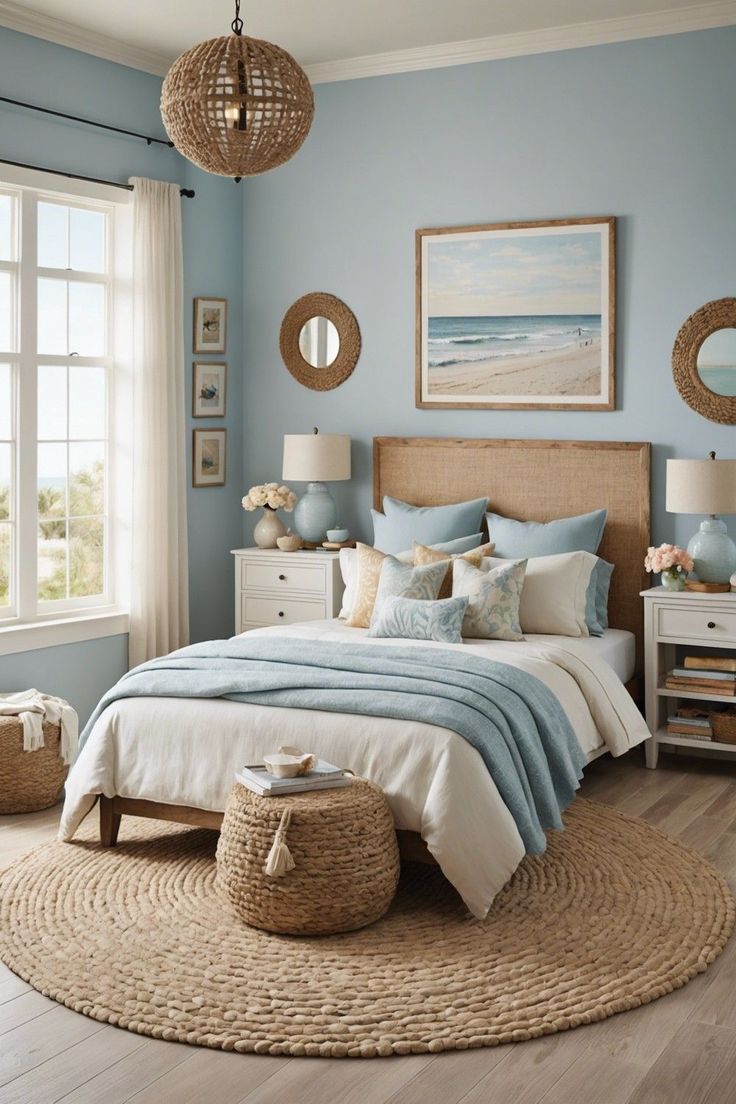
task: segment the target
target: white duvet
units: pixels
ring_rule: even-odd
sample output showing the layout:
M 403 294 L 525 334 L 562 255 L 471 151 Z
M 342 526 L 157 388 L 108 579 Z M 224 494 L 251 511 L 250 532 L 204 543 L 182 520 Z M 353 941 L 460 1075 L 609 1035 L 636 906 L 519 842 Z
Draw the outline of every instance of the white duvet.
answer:
M 442 727 L 394 719 L 250 705 L 218 699 L 129 698 L 116 702 L 100 716 L 67 781 L 59 838 L 70 840 L 100 793 L 223 811 L 236 769 L 262 760 L 262 755 L 284 744 L 294 744 L 377 782 L 386 793 L 397 827 L 420 833 L 438 864 L 475 916 L 482 918 L 525 854 L 520 835 L 477 751 L 460 736 Z M 354 641 L 361 638 L 368 644 L 466 649 L 529 672 L 547 685 L 558 697 L 588 758 L 592 758 L 604 748 L 617 756 L 649 737 L 644 721 L 614 670 L 581 639 L 536 636 L 519 643 L 479 640 L 457 645 L 367 638 L 364 631 L 334 620 L 254 630 L 260 634 L 283 635 L 309 640 Z

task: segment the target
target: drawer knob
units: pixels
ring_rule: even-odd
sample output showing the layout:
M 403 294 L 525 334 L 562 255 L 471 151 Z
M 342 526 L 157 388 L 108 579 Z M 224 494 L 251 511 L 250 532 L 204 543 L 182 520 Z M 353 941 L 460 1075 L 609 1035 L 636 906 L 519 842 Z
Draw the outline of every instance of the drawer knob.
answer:
M 284 574 L 280 574 L 279 573 L 278 578 L 280 581 L 284 581 L 286 580 L 286 576 Z
M 278 616 L 282 618 L 284 617 L 284 613 L 283 611 L 279 611 Z
M 716 628 L 716 623 L 712 621 L 710 621 L 706 624 L 709 629 L 713 629 Z

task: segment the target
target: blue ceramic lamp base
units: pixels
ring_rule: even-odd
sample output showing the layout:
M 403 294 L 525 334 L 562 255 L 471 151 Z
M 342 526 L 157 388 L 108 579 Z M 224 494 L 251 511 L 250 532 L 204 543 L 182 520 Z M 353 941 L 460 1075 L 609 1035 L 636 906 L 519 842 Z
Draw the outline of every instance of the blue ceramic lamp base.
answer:
M 725 523 L 720 518 L 712 517 L 701 522 L 700 528 L 688 543 L 687 550 L 694 562 L 694 571 L 701 582 L 727 583 L 736 569 L 736 545 L 728 535 Z
M 322 543 L 325 539 L 327 530 L 334 528 L 336 520 L 336 505 L 326 485 L 321 482 L 308 482 L 307 491 L 300 499 L 295 508 L 294 515 L 294 526 L 299 535 L 305 540 L 312 543 Z

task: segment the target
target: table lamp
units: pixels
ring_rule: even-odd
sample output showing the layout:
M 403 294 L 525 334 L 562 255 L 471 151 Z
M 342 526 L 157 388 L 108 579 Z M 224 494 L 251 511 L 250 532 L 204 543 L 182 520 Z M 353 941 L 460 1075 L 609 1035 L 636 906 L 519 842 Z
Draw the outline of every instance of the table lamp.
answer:
M 294 514 L 294 526 L 301 537 L 311 543 L 320 543 L 325 539 L 326 531 L 334 527 L 336 520 L 336 508 L 335 503 L 326 485 L 326 481 L 348 480 L 351 476 L 350 436 L 341 434 L 321 434 L 316 427 L 311 434 L 290 434 L 284 436 L 282 477 L 285 481 L 308 482 L 307 492 L 298 501 Z
M 699 530 L 690 540 L 687 549 L 694 561 L 695 572 L 701 581 L 725 583 L 736 569 L 736 545 L 728 535 L 725 523 L 715 515 L 736 513 L 736 459 L 717 460 L 715 452 L 711 452 L 708 460 L 668 459 L 666 471 L 666 511 L 674 513 L 709 514 L 709 518 L 701 522 Z

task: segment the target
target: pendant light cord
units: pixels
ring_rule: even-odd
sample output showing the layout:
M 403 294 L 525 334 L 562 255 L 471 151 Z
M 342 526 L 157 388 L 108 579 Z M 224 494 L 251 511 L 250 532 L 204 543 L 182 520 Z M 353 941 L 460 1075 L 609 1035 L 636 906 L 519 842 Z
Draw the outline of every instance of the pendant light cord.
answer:
M 240 0 L 235 0 L 235 18 L 231 24 L 231 28 L 234 33 L 239 36 L 242 34 L 243 26 L 243 21 L 240 17 Z

